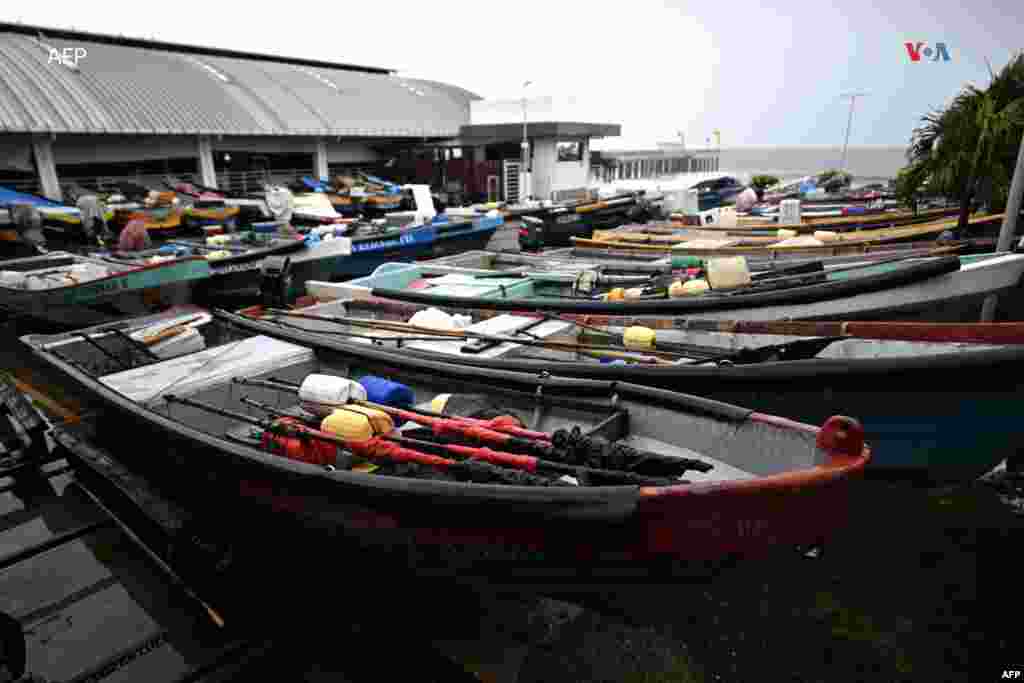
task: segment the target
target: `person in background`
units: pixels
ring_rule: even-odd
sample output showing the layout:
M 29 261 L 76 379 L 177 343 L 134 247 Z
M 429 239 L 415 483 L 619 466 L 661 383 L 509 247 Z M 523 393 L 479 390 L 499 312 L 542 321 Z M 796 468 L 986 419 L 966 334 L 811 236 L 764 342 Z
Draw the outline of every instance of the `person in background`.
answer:
M 752 188 L 748 187 L 738 195 L 737 195 L 735 208 L 739 212 L 749 212 L 758 202 L 758 197 L 756 192 Z
M 105 219 L 105 207 L 96 195 L 88 194 L 79 197 L 76 203 L 80 211 L 83 230 L 88 237 L 98 237 L 102 240 L 110 240 L 112 236 Z
M 152 246 L 152 240 L 149 234 L 143 219 L 131 219 L 121 232 L 118 245 L 119 250 L 123 252 L 140 251 L 146 250 Z

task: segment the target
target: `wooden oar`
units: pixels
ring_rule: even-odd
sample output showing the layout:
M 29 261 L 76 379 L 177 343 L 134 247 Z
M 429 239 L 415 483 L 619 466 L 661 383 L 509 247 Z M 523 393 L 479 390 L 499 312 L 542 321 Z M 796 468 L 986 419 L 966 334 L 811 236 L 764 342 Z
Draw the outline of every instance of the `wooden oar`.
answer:
M 173 337 L 185 331 L 189 324 L 202 318 L 202 315 L 196 315 L 181 322 L 173 326 L 148 336 L 141 338 L 141 343 L 147 346 L 153 346 L 171 337 Z
M 334 323 L 412 333 L 423 335 L 433 335 L 449 339 L 473 339 L 530 346 L 534 346 L 571 351 L 590 351 L 595 352 L 608 351 L 621 352 L 625 346 L 589 345 L 569 341 L 565 342 L 490 335 L 462 330 L 442 330 L 394 321 L 382 321 L 336 316 L 323 316 L 279 309 L 267 309 L 272 314 Z M 676 357 L 684 355 L 676 352 L 651 349 L 653 353 Z M 316 330 L 306 330 L 315 334 Z
M 676 329 L 733 333 L 829 337 L 840 336 L 879 340 L 992 344 L 1024 344 L 1024 322 L 994 323 L 922 323 L 871 321 L 831 322 L 799 321 L 738 321 L 716 320 L 687 320 L 677 322 Z

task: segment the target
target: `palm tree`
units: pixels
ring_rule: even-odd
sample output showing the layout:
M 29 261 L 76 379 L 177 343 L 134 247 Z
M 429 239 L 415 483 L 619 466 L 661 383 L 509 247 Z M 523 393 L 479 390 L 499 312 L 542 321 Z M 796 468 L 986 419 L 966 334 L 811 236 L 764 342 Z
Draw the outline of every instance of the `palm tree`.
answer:
M 1024 54 L 1018 54 L 997 74 L 992 72 L 990 85 L 984 91 L 972 85 L 966 86 L 944 110 L 937 110 L 923 116 L 921 125 L 913 131 L 907 156 L 910 163 L 902 179 L 905 191 L 909 183 L 928 180 L 930 189 L 946 195 L 960 197 L 959 231 L 966 231 L 972 201 L 980 189 L 986 194 L 990 205 L 1004 202 L 1017 149 L 1024 126 Z M 919 184 L 908 191 L 916 191 Z

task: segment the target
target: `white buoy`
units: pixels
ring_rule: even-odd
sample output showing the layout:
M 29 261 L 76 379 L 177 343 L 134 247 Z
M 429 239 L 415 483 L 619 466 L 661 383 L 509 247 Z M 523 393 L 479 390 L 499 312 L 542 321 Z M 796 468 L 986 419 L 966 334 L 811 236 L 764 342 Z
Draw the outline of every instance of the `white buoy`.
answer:
M 779 225 L 788 225 L 790 226 L 801 224 L 801 204 L 800 200 L 794 199 L 788 199 L 780 201 L 779 220 Z
M 688 189 L 685 194 L 682 214 L 689 216 L 697 216 L 699 213 L 699 191 L 695 189 Z
M 359 383 L 347 378 L 320 374 L 310 374 L 303 381 L 299 390 L 299 397 L 302 408 L 308 412 L 321 417 L 325 417 L 331 414 L 334 409 L 344 406 L 352 399 L 365 400 L 367 396 L 365 389 Z

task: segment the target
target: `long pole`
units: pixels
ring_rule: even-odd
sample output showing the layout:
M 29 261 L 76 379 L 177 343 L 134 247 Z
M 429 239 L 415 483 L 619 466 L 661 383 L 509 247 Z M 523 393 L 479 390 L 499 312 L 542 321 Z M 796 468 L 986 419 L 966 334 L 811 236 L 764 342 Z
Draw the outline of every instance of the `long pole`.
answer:
M 529 195 L 527 187 L 526 189 L 526 182 L 528 166 L 528 152 L 529 146 L 527 128 L 527 108 L 525 90 L 533 81 L 526 81 L 523 85 L 524 92 L 522 97 L 523 119 L 523 133 L 521 147 L 521 166 L 520 175 L 521 179 L 520 196 L 520 202 Z
M 997 244 L 997 252 L 1009 251 L 1016 232 L 1017 221 L 1022 207 L 1022 195 L 1024 195 L 1024 137 L 1022 137 L 1018 152 L 1016 165 L 1008 196 L 1008 200 Z M 984 302 L 981 317 L 981 322 L 991 322 L 994 318 L 998 299 L 997 295 L 989 295 Z
M 846 131 L 839 170 L 845 171 L 848 143 L 852 125 L 852 121 L 856 99 L 867 94 L 866 92 L 860 92 L 856 93 L 850 93 L 843 95 L 844 98 L 848 97 L 850 100 L 850 107 Z

